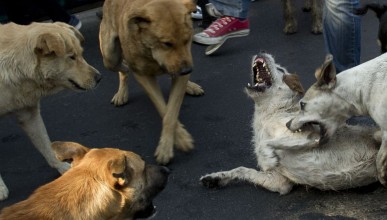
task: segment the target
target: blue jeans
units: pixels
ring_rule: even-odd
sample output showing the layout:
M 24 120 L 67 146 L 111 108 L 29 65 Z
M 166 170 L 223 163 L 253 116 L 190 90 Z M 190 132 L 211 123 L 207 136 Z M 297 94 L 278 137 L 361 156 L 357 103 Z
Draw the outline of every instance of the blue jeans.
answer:
M 230 16 L 243 19 L 247 18 L 248 14 L 248 11 L 251 0 L 209 0 L 209 2 L 213 4 L 216 9 L 223 15 Z
M 323 30 L 326 52 L 333 55 L 333 61 L 336 67 L 338 73 L 342 71 L 360 64 L 361 42 L 361 30 L 360 17 L 353 14 L 353 10 L 359 7 L 359 0 L 325 0 L 323 15 Z

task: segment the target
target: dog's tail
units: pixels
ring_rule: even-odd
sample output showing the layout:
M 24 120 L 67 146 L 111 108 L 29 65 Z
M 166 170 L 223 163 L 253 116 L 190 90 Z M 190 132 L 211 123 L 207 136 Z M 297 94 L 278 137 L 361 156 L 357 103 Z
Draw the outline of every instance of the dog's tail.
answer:
M 369 3 L 371 4 L 367 4 L 360 8 L 354 9 L 354 14 L 359 15 L 365 15 L 367 13 L 368 9 L 370 9 L 375 12 L 377 17 L 380 18 L 384 13 L 387 9 L 387 5 L 375 3 Z

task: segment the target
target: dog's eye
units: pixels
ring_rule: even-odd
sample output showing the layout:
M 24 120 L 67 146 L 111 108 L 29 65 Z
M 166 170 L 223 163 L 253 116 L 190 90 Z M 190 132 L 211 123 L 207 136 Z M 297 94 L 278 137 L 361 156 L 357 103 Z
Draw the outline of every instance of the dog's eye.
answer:
M 76 60 L 76 55 L 74 54 L 68 57 L 72 60 Z
M 165 42 L 163 43 L 165 47 L 170 48 L 174 47 L 173 46 L 173 44 L 169 42 Z
M 301 110 L 304 110 L 305 108 L 306 103 L 305 103 L 301 101 L 300 104 Z

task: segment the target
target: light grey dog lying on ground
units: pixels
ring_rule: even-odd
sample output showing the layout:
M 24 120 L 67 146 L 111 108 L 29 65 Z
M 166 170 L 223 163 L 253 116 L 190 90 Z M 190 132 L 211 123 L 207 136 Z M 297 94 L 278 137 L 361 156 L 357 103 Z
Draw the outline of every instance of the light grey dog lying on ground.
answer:
M 253 124 L 253 143 L 258 163 L 259 170 L 253 168 L 239 167 L 229 171 L 217 172 L 203 176 L 200 180 L 203 185 L 211 188 L 224 186 L 235 180 L 245 181 L 262 187 L 274 192 L 285 194 L 289 193 L 295 184 L 302 184 L 324 190 L 338 190 L 368 185 L 377 181 L 377 174 L 375 161 L 380 141 L 380 133 L 378 127 L 344 125 L 325 143 L 320 142 L 323 134 L 325 133 L 324 128 L 312 123 L 304 124 L 298 132 L 292 132 L 286 127 L 286 123 L 297 115 L 299 110 L 298 102 L 304 91 L 296 75 L 288 73 L 286 69 L 276 64 L 272 56 L 265 53 L 261 53 L 253 58 L 252 71 L 252 84 L 247 86 L 245 90 L 247 94 L 255 103 L 255 110 Z

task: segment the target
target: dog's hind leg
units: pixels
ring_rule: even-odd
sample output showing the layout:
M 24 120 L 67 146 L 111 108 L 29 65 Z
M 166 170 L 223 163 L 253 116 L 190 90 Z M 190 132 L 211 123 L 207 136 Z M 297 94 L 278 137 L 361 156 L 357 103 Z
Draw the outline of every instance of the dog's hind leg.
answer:
M 129 94 L 128 87 L 128 77 L 129 73 L 124 71 L 119 71 L 119 87 L 116 93 L 113 97 L 111 101 L 115 106 L 121 106 L 127 103 L 128 101 Z
M 205 175 L 200 178 L 201 183 L 205 186 L 210 188 L 221 187 L 225 186 L 229 184 L 234 181 L 243 181 L 257 185 L 271 191 L 280 193 L 282 195 L 289 193 L 293 187 L 293 183 L 289 182 L 291 181 L 285 177 L 277 172 L 273 171 L 265 172 L 250 168 L 243 167 L 239 167 L 229 171 L 219 172 L 214 173 Z
M 298 27 L 297 21 L 295 15 L 295 9 L 293 0 L 280 0 L 282 1 L 283 11 L 283 15 L 285 23 L 285 26 L 283 30 L 285 34 L 292 34 L 297 32 L 297 25 Z
M 0 174 L 0 201 L 7 199 L 9 194 L 8 188 L 6 186 Z
M 41 115 L 40 116 L 39 103 L 36 106 L 24 109 L 15 113 L 19 123 L 22 128 L 28 136 L 35 147 L 43 156 L 46 160 L 50 166 L 55 168 L 62 174 L 70 168 L 70 164 L 63 162 L 59 161 L 56 157 L 51 147 L 51 143 Z

